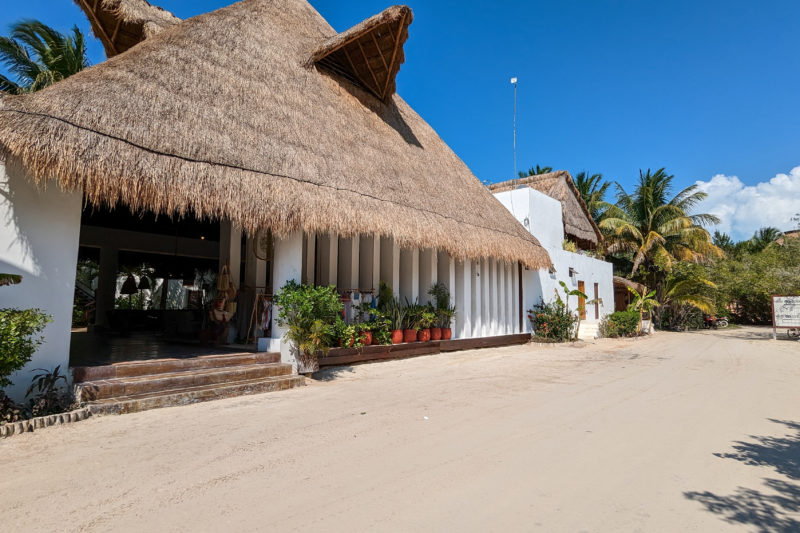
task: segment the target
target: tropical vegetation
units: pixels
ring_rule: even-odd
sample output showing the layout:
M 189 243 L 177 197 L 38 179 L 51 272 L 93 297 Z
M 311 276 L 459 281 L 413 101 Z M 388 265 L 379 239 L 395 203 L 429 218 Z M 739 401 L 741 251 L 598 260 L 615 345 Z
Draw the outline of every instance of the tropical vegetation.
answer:
M 10 35 L 6 37 L 0 37 L 0 62 L 16 79 L 12 79 L 0 74 L 0 90 L 12 94 L 23 94 L 38 91 L 74 74 L 89 66 L 85 37 L 76 25 L 69 34 L 64 34 L 38 21 L 32 20 L 23 20 L 12 25 Z

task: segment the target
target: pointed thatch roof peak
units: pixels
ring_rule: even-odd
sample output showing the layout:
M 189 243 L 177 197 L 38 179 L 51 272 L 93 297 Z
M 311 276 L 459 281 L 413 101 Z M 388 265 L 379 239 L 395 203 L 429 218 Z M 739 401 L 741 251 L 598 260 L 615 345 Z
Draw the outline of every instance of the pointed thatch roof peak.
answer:
M 159 7 L 151 5 L 147 0 L 73 0 L 83 10 L 90 22 L 94 34 L 102 43 L 105 49 L 107 57 L 112 57 L 129 49 L 145 39 L 159 33 L 164 29 L 180 22 L 173 14 Z
M 54 178 L 67 190 L 82 190 L 91 202 L 113 205 L 119 201 L 136 209 L 230 219 L 251 233 L 268 227 L 280 236 L 301 228 L 310 232 L 393 236 L 401 247 L 440 248 L 457 258 L 496 257 L 538 268 L 551 264 L 546 251 L 487 190 L 419 115 L 395 93 L 385 102 L 341 76 L 307 62 L 314 52 L 338 34 L 305 0 L 246 0 L 218 10 L 182 21 L 145 40 L 124 53 L 32 95 L 0 99 L 0 151 L 19 160 L 37 181 Z
M 603 239 L 602 233 L 590 213 L 588 208 L 568 171 L 561 170 L 493 184 L 488 187 L 493 193 L 511 190 L 520 186 L 528 186 L 561 202 L 565 234 L 592 247 L 596 247 Z

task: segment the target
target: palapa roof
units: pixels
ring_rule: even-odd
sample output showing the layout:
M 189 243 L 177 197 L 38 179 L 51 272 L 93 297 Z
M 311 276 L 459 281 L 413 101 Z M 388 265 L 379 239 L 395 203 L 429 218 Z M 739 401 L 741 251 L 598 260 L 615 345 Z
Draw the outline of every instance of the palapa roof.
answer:
M 329 67 L 313 63 L 313 54 L 336 49 L 337 34 L 305 0 L 247 0 L 166 27 L 122 53 L 35 94 L 0 98 L 0 151 L 18 160 L 38 183 L 53 177 L 67 190 L 82 190 L 89 201 L 112 206 L 120 201 L 133 209 L 230 219 L 250 233 L 269 228 L 280 237 L 301 228 L 305 231 L 393 236 L 401 247 L 441 248 L 457 259 L 495 257 L 539 268 L 550 266 L 548 253 L 481 184 L 431 127 L 396 94 L 385 93 L 386 102 Z M 411 10 L 398 6 L 337 37 L 340 42 L 352 43 L 379 30 L 403 42 Z M 120 5 L 150 6 L 143 1 L 117 0 Z M 374 71 L 381 58 L 367 58 Z M 396 73 L 399 63 L 387 64 L 387 71 Z M 378 43 L 372 52 L 386 49 L 376 33 Z
M 164 29 L 181 21 L 171 13 L 159 7 L 154 6 L 145 0 L 73 0 L 84 11 L 89 19 L 93 33 L 102 43 L 109 58 L 125 51 L 147 38 L 157 34 Z
M 489 185 L 489 190 L 494 193 L 512 190 L 521 186 L 528 186 L 561 202 L 562 206 L 562 215 L 565 234 L 579 241 L 589 243 L 594 247 L 604 240 L 601 231 L 594 221 L 586 205 L 569 172 L 562 170 L 493 184 Z

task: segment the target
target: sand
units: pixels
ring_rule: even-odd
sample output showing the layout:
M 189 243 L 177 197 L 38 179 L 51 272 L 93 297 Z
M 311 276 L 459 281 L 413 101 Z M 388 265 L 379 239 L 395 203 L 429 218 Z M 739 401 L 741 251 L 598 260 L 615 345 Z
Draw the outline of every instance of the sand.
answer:
M 71 426 L 50 428 L 0 441 L 0 522 L 2 531 L 534 531 L 800 531 L 800 343 L 768 340 L 772 330 L 741 328 L 697 333 L 659 333 L 649 339 L 600 341 L 578 346 L 533 345 L 455 353 L 335 369 L 308 386 L 294 390 L 120 416 L 97 417 Z

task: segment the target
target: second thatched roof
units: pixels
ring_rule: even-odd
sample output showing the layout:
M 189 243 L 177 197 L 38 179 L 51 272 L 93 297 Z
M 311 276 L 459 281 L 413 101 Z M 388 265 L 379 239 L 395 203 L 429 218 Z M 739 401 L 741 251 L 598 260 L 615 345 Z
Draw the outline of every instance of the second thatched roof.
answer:
M 488 189 L 493 193 L 508 191 L 520 186 L 528 186 L 561 202 L 562 206 L 562 214 L 565 234 L 582 244 L 595 248 L 603 239 L 602 232 L 594 221 L 586 205 L 569 172 L 565 171 L 556 171 L 544 174 L 530 176 L 515 180 L 491 184 Z
M 54 177 L 66 190 L 82 190 L 91 202 L 112 205 L 121 202 L 137 209 L 230 219 L 251 233 L 268 228 L 280 236 L 298 229 L 343 235 L 367 234 L 393 236 L 401 247 L 442 248 L 458 259 L 494 257 L 541 269 L 551 264 L 547 252 L 480 183 L 435 131 L 396 94 L 384 93 L 385 101 L 334 71 L 309 59 L 338 35 L 305 0 L 246 0 L 210 13 L 168 25 L 129 50 L 36 94 L 0 98 L 0 151 L 16 159 L 40 182 Z M 387 63 L 390 39 L 403 41 L 410 16 L 399 25 L 391 15 L 368 25 L 377 42 L 373 49 L 365 39 L 363 65 L 379 80 L 383 66 L 393 77 L 398 67 Z M 372 34 L 355 32 L 354 38 L 372 39 Z M 408 8 L 393 8 L 398 17 Z

